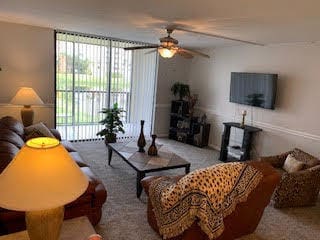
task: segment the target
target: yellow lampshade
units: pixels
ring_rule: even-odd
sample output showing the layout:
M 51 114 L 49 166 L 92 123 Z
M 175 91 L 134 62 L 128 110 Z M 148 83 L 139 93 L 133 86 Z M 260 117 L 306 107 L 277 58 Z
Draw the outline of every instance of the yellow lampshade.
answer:
M 159 54 L 164 58 L 172 58 L 175 54 L 178 51 L 175 49 L 171 49 L 160 47 L 158 49 Z
M 43 102 L 39 96 L 37 94 L 32 88 L 25 87 L 21 87 L 16 94 L 12 99 L 10 103 L 12 104 L 19 105 L 39 105 L 43 104 Z
M 21 211 L 37 211 L 50 209 L 67 204 L 78 198 L 87 188 L 88 184 L 88 179 L 58 140 L 54 138 L 48 138 L 42 137 L 29 140 L 21 149 L 12 161 L 0 175 L 0 187 L 1 191 L 0 198 L 0 207 Z

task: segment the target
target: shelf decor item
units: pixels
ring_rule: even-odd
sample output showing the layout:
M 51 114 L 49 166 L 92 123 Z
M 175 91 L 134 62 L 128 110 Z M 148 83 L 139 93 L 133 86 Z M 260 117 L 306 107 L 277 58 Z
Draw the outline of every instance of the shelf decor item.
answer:
M 153 133 L 152 138 L 152 142 L 148 150 L 148 155 L 153 156 L 157 156 L 158 152 L 157 153 L 157 148 L 155 142 L 157 135 L 154 135 Z
M 99 123 L 105 126 L 106 127 L 99 132 L 95 135 L 104 137 L 104 138 L 106 145 L 109 143 L 115 143 L 116 141 L 117 133 L 120 132 L 125 133 L 123 126 L 123 124 L 120 118 L 121 117 L 121 113 L 125 111 L 119 107 L 118 109 L 118 105 L 119 104 L 115 103 L 112 108 L 103 108 L 101 112 L 102 113 L 106 115 L 104 119 L 102 119 Z
M 0 200 L 0 207 L 8 209 L 26 212 L 26 226 L 30 240 L 58 240 L 64 215 L 64 205 L 65 205 L 75 200 L 85 192 L 88 186 L 88 179 L 66 150 L 56 138 L 41 137 L 29 140 L 21 149 L 9 165 L 4 170 L 0 176 L 0 187 L 1 191 Z
M 184 101 L 174 100 L 171 105 L 169 135 L 169 139 L 173 139 L 182 142 L 200 147 L 204 147 L 208 145 L 210 129 L 210 124 L 206 123 L 206 115 L 203 118 L 201 122 L 200 117 L 196 116 L 196 112 L 191 118 L 190 114 L 189 101 Z M 178 113 L 180 108 L 182 109 L 182 114 Z
M 23 123 L 25 127 L 27 127 L 33 124 L 34 114 L 34 112 L 30 105 L 42 105 L 44 104 L 40 97 L 37 94 L 32 88 L 25 87 L 21 87 L 16 94 L 12 99 L 10 103 L 16 105 L 21 105 L 25 106 L 21 109 L 21 118 Z
M 143 130 L 145 121 L 143 120 L 141 120 L 141 127 L 140 134 L 138 140 L 137 145 L 139 148 L 138 152 L 145 152 L 144 148 L 146 144 L 146 143 Z
M 196 104 L 198 99 L 198 95 L 196 94 L 192 94 L 194 95 L 190 95 L 188 96 L 189 108 L 189 115 L 192 119 L 194 112 L 194 108 Z
M 242 112 L 242 121 L 240 126 L 243 128 L 245 127 L 245 118 L 247 114 L 247 112 L 248 111 L 244 110 Z
M 188 84 L 184 84 L 179 82 L 175 82 L 171 88 L 171 92 L 175 95 L 173 96 L 179 96 L 179 99 L 181 102 L 184 98 L 189 96 L 190 95 L 190 91 L 189 86 Z

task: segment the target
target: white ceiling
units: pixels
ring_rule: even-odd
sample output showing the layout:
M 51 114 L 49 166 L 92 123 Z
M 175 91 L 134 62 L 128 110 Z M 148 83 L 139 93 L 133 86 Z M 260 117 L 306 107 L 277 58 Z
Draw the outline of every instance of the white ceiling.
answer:
M 274 43 L 307 42 L 320 41 L 320 0 L 314 0 L 191 0 L 163 0 L 159 1 L 147 0 L 44 0 L 30 0 L 26 1 L 16 0 L 0 0 L 0 20 L 54 28 L 101 35 L 106 36 L 152 43 L 158 43 L 158 38 L 165 35 L 163 28 L 170 24 L 176 24 L 192 30 L 223 35 L 234 38 L 268 44 Z M 182 46 L 193 47 L 212 47 L 224 45 L 236 45 L 240 43 L 236 42 L 176 31 L 172 36 L 178 39 Z

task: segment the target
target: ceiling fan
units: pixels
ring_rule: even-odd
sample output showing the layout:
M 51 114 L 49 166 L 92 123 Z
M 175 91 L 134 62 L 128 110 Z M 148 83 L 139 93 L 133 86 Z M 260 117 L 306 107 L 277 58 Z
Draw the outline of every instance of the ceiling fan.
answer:
M 149 49 L 154 48 L 156 49 L 152 51 L 149 53 L 153 52 L 158 51 L 160 55 L 164 58 L 171 58 L 176 54 L 178 54 L 186 58 L 193 58 L 194 55 L 202 56 L 203 57 L 210 58 L 210 56 L 201 52 L 189 49 L 183 48 L 178 45 L 179 41 L 170 36 L 174 30 L 176 30 L 193 33 L 218 38 L 229 40 L 236 41 L 249 44 L 258 45 L 262 46 L 262 44 L 254 42 L 237 39 L 231 38 L 225 36 L 207 33 L 199 32 L 178 27 L 174 26 L 174 27 L 171 26 L 166 28 L 166 29 L 168 36 L 159 39 L 161 44 L 157 45 L 148 45 L 144 46 L 128 47 L 124 48 L 124 50 L 130 50 Z

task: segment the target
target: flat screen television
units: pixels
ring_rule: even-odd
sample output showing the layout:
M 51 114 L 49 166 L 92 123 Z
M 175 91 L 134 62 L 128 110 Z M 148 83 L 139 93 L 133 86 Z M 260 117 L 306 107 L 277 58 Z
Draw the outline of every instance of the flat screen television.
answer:
M 277 83 L 278 75 L 276 74 L 252 73 L 240 72 L 231 72 L 230 98 L 230 102 L 253 106 L 258 107 L 269 109 L 274 109 L 275 105 L 276 92 L 277 88 Z

